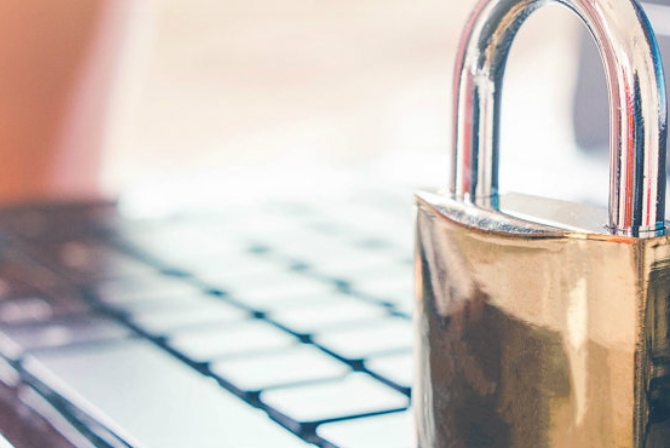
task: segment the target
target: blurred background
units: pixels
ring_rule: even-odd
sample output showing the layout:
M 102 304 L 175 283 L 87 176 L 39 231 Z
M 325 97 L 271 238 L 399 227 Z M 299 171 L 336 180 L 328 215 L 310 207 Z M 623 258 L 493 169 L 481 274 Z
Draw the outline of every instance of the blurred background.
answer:
M 455 52 L 462 27 L 476 1 L 378 0 L 316 2 L 308 0 L 188 0 L 141 1 L 91 0 L 1 0 L 0 7 L 0 156 L 0 201 L 9 202 L 48 197 L 117 197 L 127 191 L 155 191 L 192 196 L 191 187 L 207 196 L 237 200 L 244 196 L 285 195 L 308 191 L 332 192 L 355 178 L 378 184 L 441 187 L 447 183 L 451 128 L 451 78 Z M 584 157 L 574 140 L 573 109 L 583 26 L 565 7 L 547 6 L 533 15 L 519 33 L 508 65 L 503 108 L 501 183 L 503 188 L 571 199 L 588 191 L 587 200 L 599 201 L 606 196 L 607 164 L 602 157 Z

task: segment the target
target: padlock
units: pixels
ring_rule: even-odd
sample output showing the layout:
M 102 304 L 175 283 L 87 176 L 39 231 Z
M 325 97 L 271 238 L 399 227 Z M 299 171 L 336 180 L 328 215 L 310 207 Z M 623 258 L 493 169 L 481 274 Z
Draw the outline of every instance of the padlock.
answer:
M 454 84 L 454 128 L 452 186 L 444 192 L 418 192 L 416 206 L 416 249 L 415 376 L 413 398 L 419 448 L 670 448 L 670 235 L 664 223 L 665 180 L 666 102 L 662 65 L 653 32 L 640 6 L 634 0 L 554 0 L 574 11 L 584 22 L 599 46 L 605 70 L 610 97 L 611 146 L 609 211 L 597 207 L 498 191 L 498 139 L 502 79 L 507 56 L 515 34 L 527 16 L 549 0 L 482 0 L 469 19 L 458 52 Z

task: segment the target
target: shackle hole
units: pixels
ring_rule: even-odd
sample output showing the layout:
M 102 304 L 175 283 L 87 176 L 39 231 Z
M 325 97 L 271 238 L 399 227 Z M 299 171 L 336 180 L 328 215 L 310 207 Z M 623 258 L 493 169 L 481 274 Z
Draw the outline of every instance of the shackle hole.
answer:
M 501 104 L 500 159 L 500 192 L 512 191 L 606 207 L 608 188 L 608 162 L 605 154 L 601 160 L 581 153 L 574 140 L 573 97 L 579 65 L 579 48 L 581 32 L 586 29 L 581 20 L 569 10 L 558 5 L 548 5 L 532 13 L 520 28 L 511 47 L 507 63 Z M 587 36 L 594 48 L 596 60 L 602 75 L 601 86 L 605 95 L 604 118 L 607 132 L 609 125 L 606 82 L 599 54 L 591 37 Z M 606 140 L 604 153 L 609 149 Z

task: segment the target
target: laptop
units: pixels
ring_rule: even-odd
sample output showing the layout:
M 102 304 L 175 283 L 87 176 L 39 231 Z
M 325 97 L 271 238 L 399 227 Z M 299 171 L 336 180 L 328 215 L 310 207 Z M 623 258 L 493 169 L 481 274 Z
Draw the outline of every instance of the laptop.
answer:
M 136 218 L 127 203 L 71 203 L 22 205 L 1 211 L 2 259 L 0 266 L 0 376 L 4 409 L 17 415 L 0 418 L 0 430 L 19 447 L 351 447 L 408 448 L 413 445 L 413 420 L 410 409 L 413 283 L 411 189 L 402 192 L 361 190 L 351 197 L 261 203 L 164 212 L 159 216 Z

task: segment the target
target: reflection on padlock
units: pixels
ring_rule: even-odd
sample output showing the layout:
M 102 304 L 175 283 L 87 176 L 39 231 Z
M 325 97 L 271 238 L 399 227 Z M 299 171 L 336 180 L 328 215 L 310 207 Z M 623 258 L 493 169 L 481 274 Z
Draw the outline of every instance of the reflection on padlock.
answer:
M 497 191 L 498 128 L 503 70 L 511 42 L 524 19 L 547 0 L 482 0 L 469 20 L 460 48 L 455 75 L 455 127 L 452 186 L 448 193 L 421 192 L 417 196 L 417 242 L 416 379 L 412 398 L 417 420 L 418 445 L 422 448 L 658 448 L 670 446 L 670 239 L 664 227 L 666 108 L 662 68 L 653 34 L 641 8 L 632 0 L 555 0 L 580 15 L 599 45 L 608 79 L 611 109 L 611 177 L 609 213 L 588 206 Z

